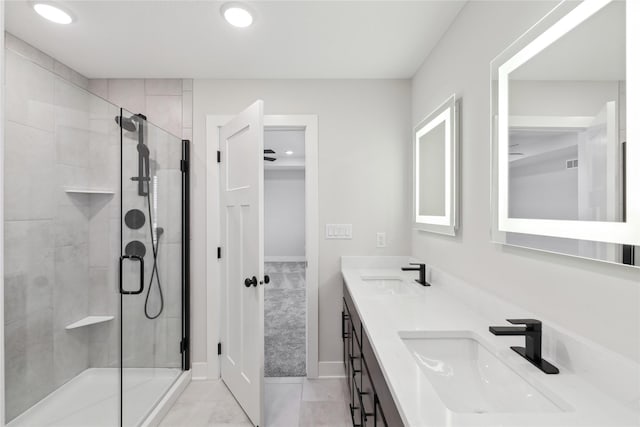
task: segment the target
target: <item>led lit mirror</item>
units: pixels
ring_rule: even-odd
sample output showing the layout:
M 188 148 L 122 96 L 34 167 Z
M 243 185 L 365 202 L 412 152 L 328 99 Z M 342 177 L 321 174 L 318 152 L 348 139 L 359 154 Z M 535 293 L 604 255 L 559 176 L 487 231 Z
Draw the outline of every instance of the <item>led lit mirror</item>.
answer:
M 628 40 L 640 40 L 640 2 L 616 0 L 564 1 L 492 62 L 492 177 L 493 239 L 502 243 L 629 265 L 640 265 L 640 187 L 640 148 L 636 140 L 640 132 L 640 122 L 626 118 L 636 117 L 639 110 L 638 83 L 640 79 L 639 51 Z
M 440 106 L 419 123 L 415 128 L 414 137 L 414 218 L 416 229 L 450 235 L 454 235 L 457 227 L 457 160 L 456 99 L 454 94 Z

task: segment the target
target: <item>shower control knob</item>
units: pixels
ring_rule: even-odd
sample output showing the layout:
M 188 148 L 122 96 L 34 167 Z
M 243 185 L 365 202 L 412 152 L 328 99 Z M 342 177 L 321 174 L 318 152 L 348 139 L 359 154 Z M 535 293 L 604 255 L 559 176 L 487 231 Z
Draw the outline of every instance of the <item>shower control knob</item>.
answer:
M 253 285 L 254 287 L 258 285 L 257 284 L 258 282 L 256 277 L 254 276 L 251 278 L 246 278 L 244 282 L 244 283 L 246 287 L 250 287 Z

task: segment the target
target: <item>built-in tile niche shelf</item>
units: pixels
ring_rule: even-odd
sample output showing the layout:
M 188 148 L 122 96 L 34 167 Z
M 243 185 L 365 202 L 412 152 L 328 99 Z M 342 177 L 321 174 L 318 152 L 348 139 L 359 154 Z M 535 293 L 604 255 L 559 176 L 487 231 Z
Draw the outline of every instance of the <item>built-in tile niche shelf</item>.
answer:
M 74 194 L 85 194 L 106 195 L 112 195 L 116 193 L 112 190 L 107 189 L 89 188 L 65 188 L 65 192 L 67 193 Z
M 110 321 L 114 319 L 114 316 L 88 316 L 68 325 L 64 328 L 69 330 L 91 325 Z

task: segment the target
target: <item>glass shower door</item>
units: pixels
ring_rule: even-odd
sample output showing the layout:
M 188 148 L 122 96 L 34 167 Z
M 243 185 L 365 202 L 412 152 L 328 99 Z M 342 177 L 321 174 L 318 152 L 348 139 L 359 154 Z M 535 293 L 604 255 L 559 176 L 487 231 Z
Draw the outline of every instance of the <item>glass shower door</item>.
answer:
M 149 123 L 145 117 L 122 110 L 120 121 L 122 130 L 121 149 L 121 254 L 119 262 L 120 275 L 121 379 L 121 426 L 135 426 L 141 423 L 181 373 L 183 366 L 183 308 L 184 304 L 183 243 L 183 203 L 182 140 Z

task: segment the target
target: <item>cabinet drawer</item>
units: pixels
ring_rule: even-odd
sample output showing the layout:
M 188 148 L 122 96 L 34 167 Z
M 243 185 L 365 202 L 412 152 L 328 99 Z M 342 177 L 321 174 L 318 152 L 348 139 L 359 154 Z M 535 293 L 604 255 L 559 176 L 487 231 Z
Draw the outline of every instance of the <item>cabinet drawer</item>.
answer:
M 380 409 L 381 415 L 378 415 L 378 419 L 382 419 L 383 423 L 379 422 L 378 425 L 386 425 L 390 427 L 400 427 L 404 425 L 397 409 L 392 395 L 387 385 L 366 333 L 363 334 L 362 355 L 365 361 L 370 379 L 376 394 Z
M 359 399 L 358 398 L 358 387 L 356 377 L 355 375 L 347 379 L 350 383 L 351 394 L 350 398 L 349 407 L 353 427 L 362 427 L 362 413 Z
M 349 292 L 345 285 L 343 283 L 343 295 L 344 303 L 348 310 L 353 328 L 355 332 L 355 336 L 360 346 L 362 343 L 362 325 Z
M 351 376 L 355 377 L 357 381 L 356 382 L 359 388 L 361 384 L 360 380 L 363 367 L 362 358 L 361 348 L 355 340 L 351 340 L 351 346 L 350 350 L 349 361 Z M 352 336 L 356 334 L 352 326 Z
M 352 345 L 352 328 L 349 315 L 348 310 L 345 302 L 343 305 L 343 310 L 341 314 L 342 329 L 343 351 L 343 358 L 345 373 L 347 379 L 347 384 L 350 390 L 351 388 L 351 381 L 349 381 L 352 375 L 350 359 L 352 355 L 351 347 Z
M 373 427 L 382 424 L 376 423 L 376 392 L 371 381 L 367 364 L 367 360 L 363 358 L 361 380 L 360 398 L 363 426 L 369 426 Z

